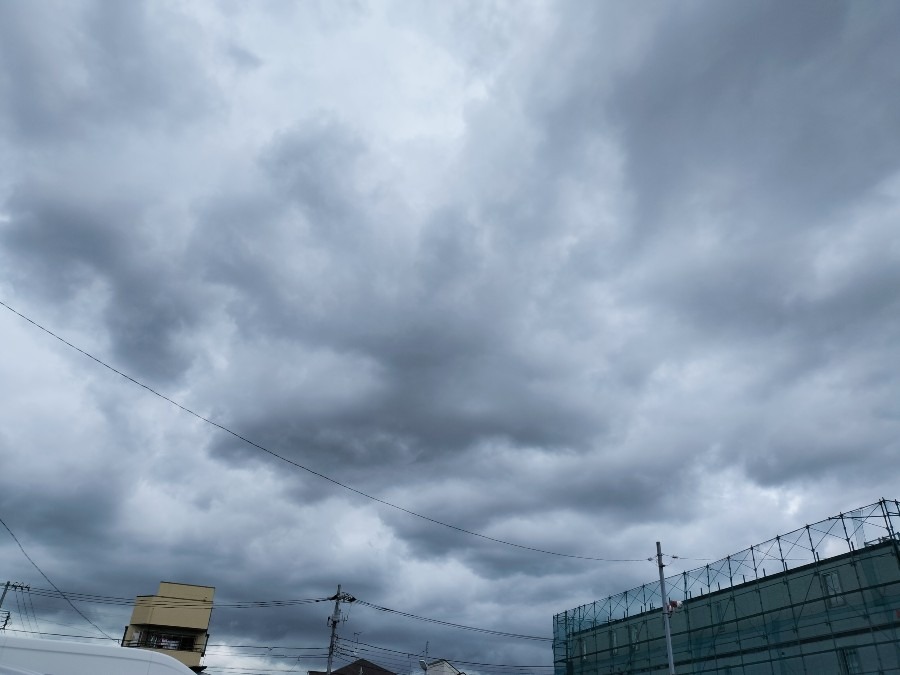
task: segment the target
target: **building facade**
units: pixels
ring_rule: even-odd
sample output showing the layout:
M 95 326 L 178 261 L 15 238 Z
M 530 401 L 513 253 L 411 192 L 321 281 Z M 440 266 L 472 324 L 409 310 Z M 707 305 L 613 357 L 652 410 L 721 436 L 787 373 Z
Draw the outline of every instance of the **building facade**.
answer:
M 122 641 L 123 646 L 161 651 L 175 658 L 196 672 L 204 670 L 200 663 L 209 638 L 208 631 L 215 591 L 213 587 L 167 582 L 160 582 L 157 595 L 141 596 L 136 597 L 130 624 L 126 627 Z
M 666 579 L 667 598 L 683 603 L 669 611 L 676 673 L 735 675 L 900 674 L 900 508 L 897 501 L 884 501 L 790 532 L 705 566 Z M 659 581 L 654 582 L 554 616 L 554 675 L 601 675 L 615 673 L 669 673 Z

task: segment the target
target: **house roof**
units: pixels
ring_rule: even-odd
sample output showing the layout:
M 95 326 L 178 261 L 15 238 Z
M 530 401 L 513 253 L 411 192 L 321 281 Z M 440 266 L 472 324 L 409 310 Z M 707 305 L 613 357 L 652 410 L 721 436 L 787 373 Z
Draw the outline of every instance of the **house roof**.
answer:
M 359 659 L 338 669 L 332 671 L 333 675 L 396 675 L 396 674 L 365 659 Z M 325 671 L 308 671 L 309 675 L 326 675 Z

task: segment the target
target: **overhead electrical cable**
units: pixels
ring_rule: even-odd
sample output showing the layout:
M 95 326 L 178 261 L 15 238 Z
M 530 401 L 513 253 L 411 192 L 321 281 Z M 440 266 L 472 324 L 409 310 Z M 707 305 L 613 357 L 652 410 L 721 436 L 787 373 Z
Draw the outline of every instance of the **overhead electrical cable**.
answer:
M 280 645 L 234 645 L 226 643 L 207 643 L 207 647 L 226 647 L 234 649 L 259 649 L 274 650 L 278 649 L 283 650 L 289 650 L 320 651 L 327 654 L 328 646 L 316 647 L 296 647 Z
M 352 641 L 345 639 L 340 639 L 340 643 L 345 652 L 352 653 L 357 646 L 369 648 L 369 650 L 374 650 L 393 653 L 398 655 L 407 657 L 420 656 L 418 652 L 409 652 L 373 645 L 368 643 Z M 472 665 L 498 667 L 505 668 L 547 668 L 552 669 L 554 665 L 525 665 L 503 664 L 472 662 L 460 660 L 455 658 L 446 660 L 466 665 Z M 440 660 L 443 657 L 432 657 L 436 660 Z
M 431 523 L 465 534 L 503 545 L 547 555 L 576 559 L 604 562 L 640 562 L 653 559 L 643 558 L 626 559 L 622 558 L 609 558 L 562 553 L 512 542 L 463 528 L 406 508 L 367 493 L 288 458 L 191 409 L 93 355 L 72 343 L 0 300 L 0 305 L 52 337 L 116 374 L 196 418 L 283 462 L 367 499 Z
M 552 638 L 526 635 L 485 628 L 464 625 L 429 617 L 425 617 L 368 602 L 357 598 L 353 603 L 366 606 L 375 610 L 394 614 L 416 620 L 493 635 L 538 641 L 552 641 Z M 309 599 L 245 601 L 230 603 L 213 603 L 214 609 L 292 606 L 322 602 L 332 598 L 311 598 Z M 81 602 L 127 606 L 133 605 L 133 599 L 122 597 L 66 592 L 67 597 Z M 215 646 L 236 648 L 281 649 L 301 649 L 312 650 L 321 648 L 254 645 L 230 645 L 223 643 Z M 39 596 L 48 597 L 55 597 L 61 592 L 34 587 L 31 592 Z M 184 601 L 188 604 L 179 602 L 171 603 L 154 603 L 154 607 L 166 607 L 176 608 L 184 606 L 194 606 L 193 601 Z
M 226 651 L 205 651 L 206 655 L 211 656 L 223 656 L 238 657 L 242 659 L 261 659 L 284 660 L 298 660 L 302 659 L 309 660 L 322 660 L 327 659 L 327 648 L 318 654 L 287 654 L 275 653 L 253 654 L 236 654 Z
M 412 665 L 414 661 L 410 658 L 404 658 L 399 655 L 391 655 L 380 652 L 372 653 L 373 650 L 366 650 L 362 649 L 358 650 L 348 651 L 338 648 L 335 652 L 335 658 L 341 665 L 345 665 L 358 659 L 364 659 L 369 660 L 394 673 L 412 673 Z M 417 658 L 421 658 L 420 654 Z
M 72 608 L 78 614 L 104 636 L 108 639 L 117 642 L 119 641 L 110 636 L 86 616 L 52 581 L 35 562 L 28 554 L 16 536 L 4 521 L 0 518 L 0 522 L 14 540 L 25 557 L 35 568 L 41 575 L 60 595 Z
M 35 632 L 29 615 L 23 609 L 22 601 L 20 598 L 20 590 L 17 586 L 13 593 L 16 604 L 17 612 L 19 619 L 23 626 L 26 626 L 28 631 L 33 633 Z M 23 592 L 21 596 L 25 596 Z
M 378 605 L 357 599 L 353 603 L 366 606 L 372 609 L 395 614 L 416 620 L 443 625 L 450 627 L 506 637 L 539 641 L 552 641 L 552 638 L 525 635 L 484 628 L 463 625 L 429 617 L 425 617 Z M 312 598 L 304 599 L 246 601 L 228 603 L 213 602 L 212 606 L 215 610 L 291 606 L 316 603 L 330 600 L 334 598 Z M 66 597 L 81 602 L 122 606 L 133 606 L 134 600 L 130 598 L 71 592 L 65 592 Z M 164 603 L 154 602 L 155 608 L 176 608 L 195 605 L 193 601 L 177 601 Z M 57 590 L 33 588 L 30 593 L 43 597 L 56 597 L 63 592 Z M 217 646 L 237 648 L 241 647 L 248 648 L 270 649 L 275 647 L 256 645 L 228 645 L 223 643 Z M 310 648 L 276 647 L 280 649 L 318 649 Z
M 224 643 L 209 643 L 206 647 L 229 647 L 234 649 L 241 648 L 248 648 L 273 650 L 316 650 L 318 653 L 310 655 L 305 654 L 299 655 L 287 655 L 286 658 L 305 658 L 322 659 L 327 656 L 327 647 L 296 647 L 282 646 L 228 645 Z M 107 638 L 77 634 L 51 633 L 45 632 L 40 634 L 45 637 L 58 637 L 97 640 L 103 640 Z M 34 634 L 35 631 L 7 628 L 6 631 L 11 633 Z M 239 654 L 243 658 L 252 658 L 261 655 L 245 654 Z M 282 658 L 279 654 L 275 656 Z
M 526 635 L 513 633 L 463 625 L 432 618 L 424 617 L 401 611 L 376 605 L 362 600 L 357 599 L 355 603 L 374 609 L 378 611 L 390 613 L 421 621 L 472 631 L 500 636 L 527 640 L 552 642 L 554 638 Z
M 17 598 L 17 607 L 19 604 L 19 596 L 21 596 L 21 602 L 22 612 L 24 613 L 24 617 L 28 625 L 29 629 L 36 633 L 40 633 L 37 628 L 35 619 L 33 619 L 28 607 L 25 588 L 19 587 L 16 592 Z
M 30 608 L 31 613 L 34 619 L 35 626 L 37 629 L 39 635 L 43 636 L 34 607 L 34 604 L 31 595 L 30 590 L 27 596 L 27 601 Z
M 272 600 L 238 601 L 228 603 L 220 602 L 213 602 L 212 606 L 216 609 L 238 608 L 236 609 L 287 606 L 294 606 L 328 601 L 329 597 L 320 598 Z M 67 597 L 81 602 L 125 606 L 133 606 L 135 598 L 66 592 Z M 164 602 L 155 601 L 153 606 L 159 608 L 173 608 L 192 607 L 196 606 L 196 601 L 173 598 L 166 598 Z M 59 592 L 55 590 L 35 588 L 30 591 L 37 596 L 50 598 L 56 597 Z M 161 596 L 152 596 L 158 599 Z
M 429 657 L 429 662 L 447 660 L 455 666 L 470 670 L 476 670 L 484 675 L 525 675 L 529 673 L 540 673 L 544 675 L 553 669 L 553 665 L 547 666 L 541 665 L 521 666 L 485 663 L 466 661 L 450 657 Z M 410 673 L 414 663 L 422 658 L 421 652 L 408 659 L 399 654 L 392 656 L 383 652 L 367 651 L 360 649 L 358 654 L 354 652 L 337 652 L 336 655 L 344 662 L 352 662 L 359 658 L 364 658 L 390 670 L 395 673 Z
M 272 668 L 262 669 L 249 667 L 235 666 L 207 665 L 205 672 L 213 672 L 224 671 L 247 675 L 266 675 L 270 673 L 285 673 L 296 672 L 294 668 L 288 669 L 270 669 Z
M 46 632 L 41 634 L 44 637 L 56 637 L 75 638 L 89 640 L 106 640 L 108 637 L 93 636 L 77 634 L 72 634 L 52 633 Z M 32 631 L 9 628 L 4 629 L 5 632 L 28 634 L 32 635 L 36 633 Z

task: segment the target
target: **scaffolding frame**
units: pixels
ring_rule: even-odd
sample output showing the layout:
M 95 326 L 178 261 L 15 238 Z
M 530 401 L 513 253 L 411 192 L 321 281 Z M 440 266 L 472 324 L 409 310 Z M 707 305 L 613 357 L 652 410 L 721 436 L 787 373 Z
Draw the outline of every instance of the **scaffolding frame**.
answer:
M 668 600 L 686 602 L 810 565 L 814 566 L 817 574 L 820 562 L 841 556 L 852 556 L 862 549 L 878 545 L 891 550 L 900 567 L 900 501 L 881 499 L 877 502 L 793 530 L 699 567 L 666 577 L 665 583 Z M 556 675 L 566 675 L 569 662 L 586 654 L 572 654 L 573 636 L 652 612 L 659 616 L 664 600 L 657 580 L 554 615 L 554 639 L 553 646 Z M 803 602 L 788 598 L 792 616 L 798 606 L 802 612 Z M 844 667 L 845 672 L 854 673 L 853 667 Z

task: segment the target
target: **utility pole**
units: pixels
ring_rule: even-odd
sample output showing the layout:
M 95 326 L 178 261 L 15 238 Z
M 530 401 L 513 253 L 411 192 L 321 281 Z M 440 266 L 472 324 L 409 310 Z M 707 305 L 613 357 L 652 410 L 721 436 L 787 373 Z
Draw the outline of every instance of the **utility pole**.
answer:
M 658 568 L 659 566 L 660 588 L 665 634 L 670 675 L 675 675 L 675 670 L 669 616 L 670 608 L 665 586 L 664 565 L 662 559 L 661 546 L 660 542 L 656 542 Z
M 10 620 L 10 613 L 7 611 L 5 617 L 2 616 L 4 612 L 0 611 L 0 616 L 3 620 L 0 626 L 0 630 L 5 630 Z M 3 592 L 0 595 L 0 608 L 4 600 L 11 584 L 11 582 L 7 581 L 4 586 Z
M 348 593 L 342 593 L 340 584 L 337 586 L 337 594 L 327 599 L 335 601 L 334 610 L 332 616 L 327 620 L 331 628 L 331 635 L 327 663 L 327 674 L 331 675 L 332 671 L 333 659 L 337 644 L 337 627 L 341 619 L 340 604 L 342 602 L 353 603 L 356 599 Z
M 4 586 L 2 594 L 0 594 L 0 608 L 2 608 L 2 605 L 5 598 L 9 589 L 26 591 L 30 591 L 30 586 L 20 582 L 15 582 L 7 581 Z
M 30 586 L 27 585 L 20 582 L 15 582 L 7 581 L 4 586 L 2 594 L 0 594 L 0 609 L 7 594 L 8 590 L 13 589 L 14 591 L 19 590 L 25 591 L 26 590 L 30 591 Z M 7 611 L 0 628 L 0 630 L 4 630 L 7 626 L 10 620 L 10 613 Z M 2 615 L 1 611 L 0 615 Z

